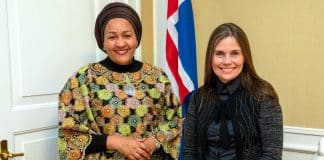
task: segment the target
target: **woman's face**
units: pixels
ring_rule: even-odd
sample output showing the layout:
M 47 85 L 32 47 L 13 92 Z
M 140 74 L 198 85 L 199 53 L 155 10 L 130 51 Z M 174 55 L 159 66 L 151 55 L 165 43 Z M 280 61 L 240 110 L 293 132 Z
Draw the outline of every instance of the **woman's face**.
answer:
M 103 47 L 111 60 L 117 64 L 122 65 L 126 65 L 131 63 L 133 59 L 138 43 L 134 29 L 130 23 L 126 19 L 122 18 L 115 18 L 110 20 L 109 21 L 105 26 L 104 35 L 104 42 Z
M 243 54 L 239 45 L 234 37 L 229 36 L 223 39 L 218 43 L 214 49 L 214 50 L 212 58 L 212 67 L 214 72 L 220 81 L 224 83 L 224 84 L 229 82 L 239 76 L 243 68 L 244 62 L 244 58 Z

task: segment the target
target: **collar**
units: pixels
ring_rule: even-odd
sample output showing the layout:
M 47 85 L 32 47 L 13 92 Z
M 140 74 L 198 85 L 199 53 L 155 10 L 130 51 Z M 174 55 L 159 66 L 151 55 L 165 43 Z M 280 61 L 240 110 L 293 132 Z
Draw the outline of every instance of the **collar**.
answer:
M 134 72 L 139 71 L 142 67 L 143 63 L 134 59 L 134 57 L 131 63 L 126 65 L 121 65 L 117 64 L 114 62 L 107 56 L 107 58 L 99 62 L 101 64 L 107 68 L 108 69 L 115 72 L 125 73 L 126 72 Z
M 231 81 L 225 84 L 221 82 L 221 81 L 217 79 L 216 84 L 216 92 L 219 93 L 221 93 L 225 91 L 223 90 L 227 90 L 230 95 L 234 93 L 241 85 L 242 81 L 241 75 L 238 76 L 238 77 Z

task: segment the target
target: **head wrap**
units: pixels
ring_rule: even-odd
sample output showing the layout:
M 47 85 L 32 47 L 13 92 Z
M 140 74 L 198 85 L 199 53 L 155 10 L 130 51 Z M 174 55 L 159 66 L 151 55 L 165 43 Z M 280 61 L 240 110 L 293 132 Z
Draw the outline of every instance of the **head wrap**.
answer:
M 106 25 L 109 21 L 110 20 L 116 18 L 123 18 L 129 21 L 133 28 L 135 32 L 138 43 L 139 46 L 141 38 L 142 30 L 142 25 L 139 16 L 135 10 L 127 4 L 119 2 L 113 2 L 115 3 L 110 3 L 103 8 L 97 17 L 95 25 L 95 35 L 98 47 L 102 50 L 105 50 L 103 49 L 104 35 L 104 30 Z

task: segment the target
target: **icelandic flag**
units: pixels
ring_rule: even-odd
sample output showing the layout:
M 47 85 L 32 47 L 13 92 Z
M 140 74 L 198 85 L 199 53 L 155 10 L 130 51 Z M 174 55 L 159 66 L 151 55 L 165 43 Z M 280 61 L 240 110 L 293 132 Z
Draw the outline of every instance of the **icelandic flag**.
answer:
M 166 56 L 167 66 L 165 69 L 168 74 L 169 72 L 169 78 L 171 81 L 174 91 L 180 99 L 182 106 L 182 113 L 184 117 L 186 114 L 187 107 L 192 91 L 198 87 L 197 76 L 196 52 L 194 24 L 192 7 L 191 0 L 168 0 L 167 19 L 166 47 Z M 184 148 L 183 137 L 181 141 L 179 160 L 183 160 L 183 146 Z M 183 129 L 185 126 L 185 121 L 183 124 Z
M 166 49 L 167 72 L 173 75 L 169 77 L 172 83 L 173 89 L 182 103 L 184 100 L 185 96 L 193 90 L 197 88 L 198 85 L 197 80 L 196 48 L 195 41 L 195 35 L 193 15 L 191 0 L 168 0 L 167 21 Z

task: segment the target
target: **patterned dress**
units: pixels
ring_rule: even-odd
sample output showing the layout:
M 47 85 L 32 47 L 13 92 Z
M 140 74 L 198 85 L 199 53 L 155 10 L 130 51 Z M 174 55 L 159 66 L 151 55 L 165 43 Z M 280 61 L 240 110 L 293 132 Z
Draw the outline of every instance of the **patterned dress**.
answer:
M 162 70 L 144 62 L 139 70 L 132 72 L 118 72 L 110 70 L 100 63 L 94 63 L 81 68 L 73 75 L 69 79 L 62 90 L 59 95 L 59 126 L 58 145 L 59 159 L 64 160 L 94 159 L 103 160 L 107 159 L 114 160 L 121 160 L 126 159 L 124 156 L 116 151 L 108 150 L 104 152 L 89 154 L 85 152 L 92 140 L 93 135 L 111 135 L 132 136 L 142 138 L 153 136 L 162 144 L 161 148 L 153 153 L 151 159 L 177 159 L 180 142 L 181 128 L 182 119 L 181 106 L 176 96 L 172 93 L 170 81 Z

